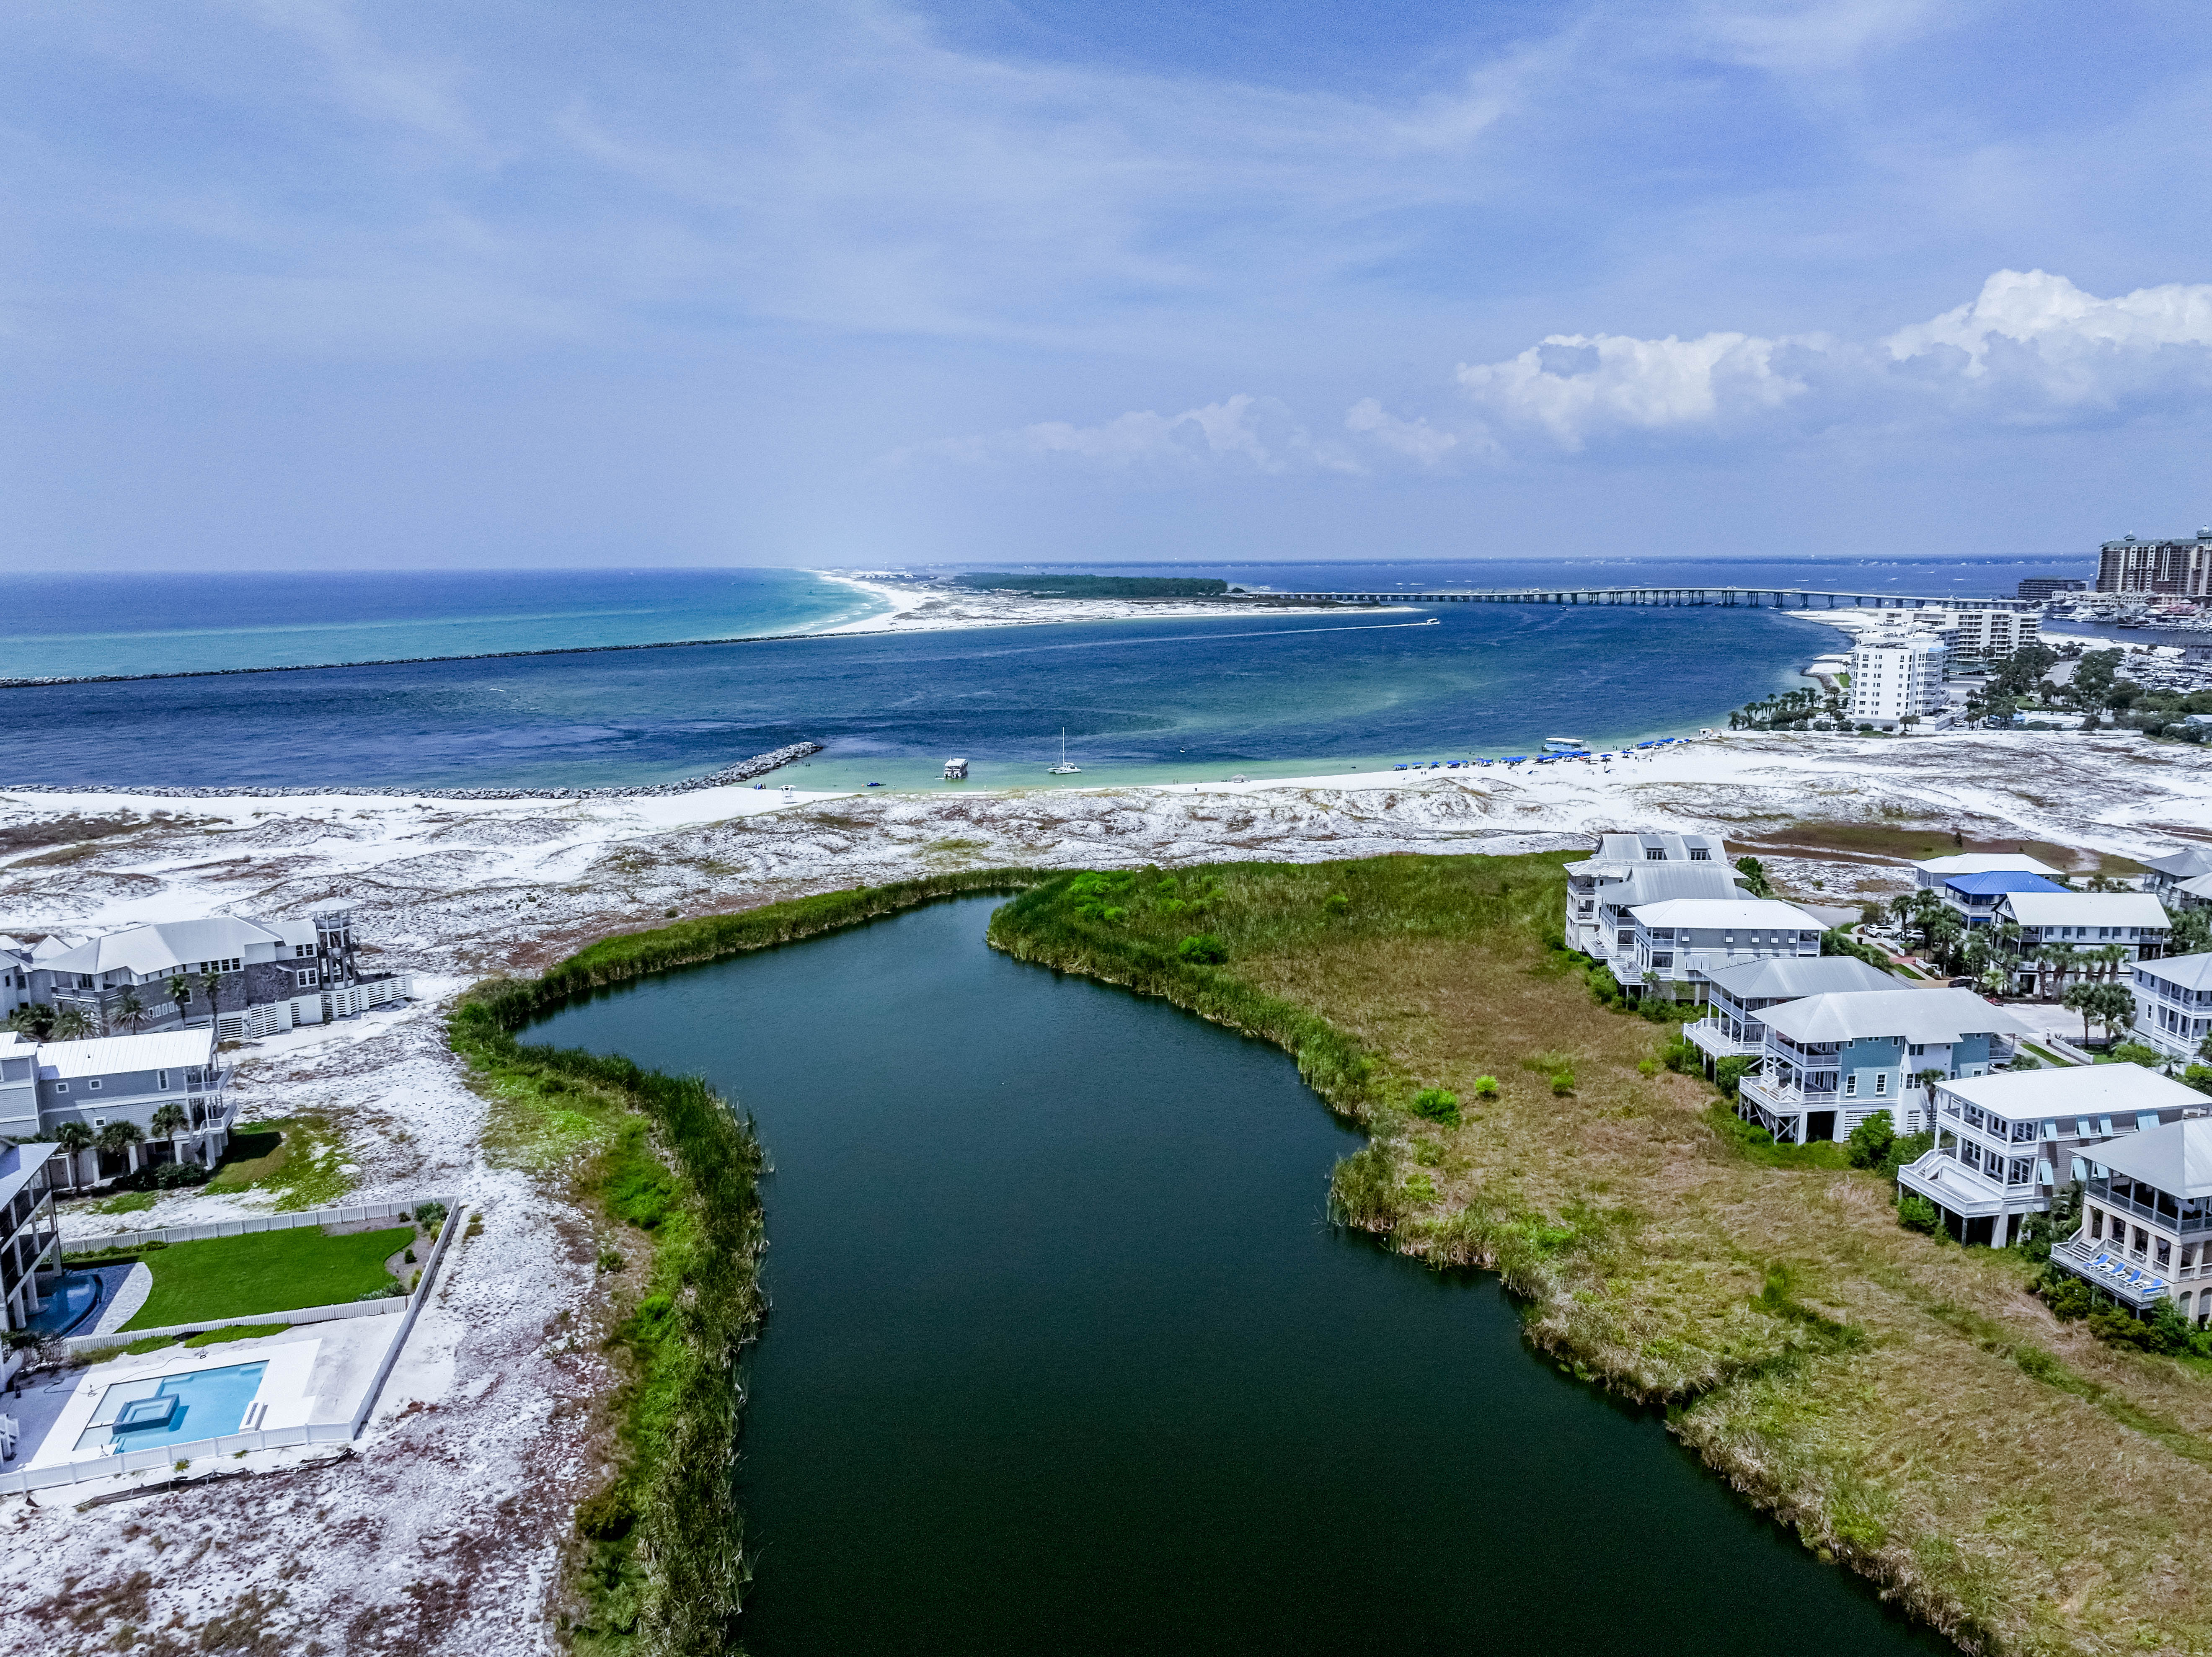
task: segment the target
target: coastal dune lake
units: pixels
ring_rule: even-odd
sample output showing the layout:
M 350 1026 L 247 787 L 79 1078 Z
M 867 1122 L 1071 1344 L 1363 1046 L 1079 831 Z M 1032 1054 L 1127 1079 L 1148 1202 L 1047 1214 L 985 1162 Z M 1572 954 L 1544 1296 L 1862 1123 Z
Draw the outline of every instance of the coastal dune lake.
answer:
M 756 1570 L 741 1634 L 751 1653 L 1373 1653 L 1864 1654 L 1949 1651 L 1741 1502 L 1668 1437 L 1656 1415 L 1618 1405 L 1530 1351 L 1494 1278 L 1439 1276 L 1327 1223 L 1328 1171 L 1359 1139 L 1328 1113 L 1284 1053 L 1157 1002 L 1008 960 L 982 941 L 993 899 L 946 902 L 842 934 L 641 982 L 566 1008 L 526 1038 L 617 1052 L 671 1072 L 701 1072 L 757 1121 L 775 1170 L 765 1186 L 773 1310 L 755 1353 L 738 1480 Z

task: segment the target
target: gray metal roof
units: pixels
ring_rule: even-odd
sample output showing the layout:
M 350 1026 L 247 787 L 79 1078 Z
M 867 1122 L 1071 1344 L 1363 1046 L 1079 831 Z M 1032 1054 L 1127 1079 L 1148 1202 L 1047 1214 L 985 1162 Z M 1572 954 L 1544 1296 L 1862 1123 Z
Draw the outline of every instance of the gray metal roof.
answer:
M 2206 1098 L 2184 1084 L 2130 1063 L 2106 1065 L 2053 1066 L 2030 1071 L 2007 1071 L 1939 1083 L 1939 1090 L 2002 1116 L 2013 1119 L 2109 1114 L 2131 1121 L 2140 1113 L 2207 1106 Z
M 2180 879 L 2189 879 L 2212 872 L 2212 847 L 2190 846 L 2172 853 L 2143 860 L 2146 867 Z
M 1799 998 L 1814 994 L 1895 988 L 1898 980 L 1855 956 L 1839 956 L 1778 957 L 1741 962 L 1708 973 L 1710 981 L 1739 1000 Z
M 2166 1124 L 2098 1145 L 2087 1155 L 2116 1172 L 2148 1182 L 2160 1190 L 2183 1199 L 2212 1195 L 2212 1119 L 2199 1118 Z
M 2161 957 L 2136 962 L 2137 971 L 2189 990 L 2212 988 L 2212 951 L 2185 956 Z
M 1899 988 L 1815 994 L 1765 1011 L 1761 1017 L 1770 1028 L 1798 1042 L 1848 1041 L 1860 1038 L 1897 1037 L 1915 1044 L 1948 1045 L 1968 1035 L 1993 1033 L 2010 1022 L 1981 997 L 1968 990 Z
M 1642 904 L 1685 898 L 1736 898 L 1743 895 L 1736 872 L 1726 863 L 1656 862 L 1637 865 L 1626 878 L 1600 889 L 1597 895 L 1605 904 L 1629 908 Z

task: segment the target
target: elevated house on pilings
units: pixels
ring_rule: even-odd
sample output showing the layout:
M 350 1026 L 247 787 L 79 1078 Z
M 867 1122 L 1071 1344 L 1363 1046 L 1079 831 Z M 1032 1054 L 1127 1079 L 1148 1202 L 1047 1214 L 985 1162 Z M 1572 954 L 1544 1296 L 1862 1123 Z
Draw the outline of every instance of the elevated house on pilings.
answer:
M 2146 1129 L 2096 1150 L 2084 1181 L 2082 1226 L 2052 1252 L 2052 1263 L 2133 1312 L 2148 1313 L 2162 1300 L 2170 1300 L 2183 1316 L 2201 1328 L 2212 1316 L 2212 1116 L 2195 1114 Z
M 1717 837 L 1668 833 L 1603 834 L 1595 856 L 1565 866 L 1568 884 L 1563 931 L 1566 947 L 1607 963 L 1635 949 L 1634 923 L 1628 912 L 1638 905 L 1679 898 L 1732 898 L 1743 896 L 1741 878 L 1728 862 L 1724 846 Z M 1640 973 L 1622 969 L 1614 974 L 1622 982 L 1640 981 Z
M 1917 1078 L 1931 1071 L 1945 1079 L 1978 1077 L 2010 1061 L 2014 1049 L 1990 1003 L 1966 989 L 1873 990 L 1812 995 L 1765 1010 L 1765 1047 L 1760 1069 L 1742 1077 L 1738 1114 L 1769 1130 L 1778 1142 L 1798 1144 L 1842 1139 L 1874 1113 L 1887 1110 L 1899 1133 L 1924 1131 L 1929 1120 L 1926 1090 Z
M 2008 1246 L 2018 1240 L 2026 1217 L 2050 1210 L 2055 1191 L 2094 1178 L 2096 1169 L 2119 1144 L 2212 1106 L 2192 1089 L 2131 1064 L 2039 1069 L 1940 1082 L 1932 1089 L 1936 1146 L 1899 1173 L 1899 1189 L 1935 1204 L 1949 1234 L 1961 1242 Z
M 1763 1057 L 1765 1052 L 1766 1011 L 1813 995 L 1897 988 L 1898 980 L 1854 956 L 1799 956 L 1742 961 L 1709 973 L 1705 1017 L 1684 1026 L 1683 1035 L 1703 1053 L 1709 1077 L 1722 1059 Z

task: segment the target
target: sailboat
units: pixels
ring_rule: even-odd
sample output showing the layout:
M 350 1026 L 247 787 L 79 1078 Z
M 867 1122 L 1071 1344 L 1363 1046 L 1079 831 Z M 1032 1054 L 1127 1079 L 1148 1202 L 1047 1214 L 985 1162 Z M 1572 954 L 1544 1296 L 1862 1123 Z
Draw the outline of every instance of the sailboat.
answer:
M 1056 775 L 1076 774 L 1080 773 L 1080 768 L 1068 761 L 1066 755 L 1065 726 L 1063 727 L 1061 745 L 1062 750 L 1060 762 L 1048 769 L 1048 774 Z

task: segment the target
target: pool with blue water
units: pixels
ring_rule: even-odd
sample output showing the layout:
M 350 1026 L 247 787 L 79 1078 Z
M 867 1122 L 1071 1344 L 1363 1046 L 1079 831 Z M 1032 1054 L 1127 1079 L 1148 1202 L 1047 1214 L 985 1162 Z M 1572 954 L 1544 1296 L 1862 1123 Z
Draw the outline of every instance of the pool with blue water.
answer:
M 265 1361 L 165 1376 L 137 1378 L 108 1386 L 75 1447 L 80 1452 L 97 1451 L 112 1446 L 118 1453 L 215 1437 L 238 1431 L 268 1367 Z

